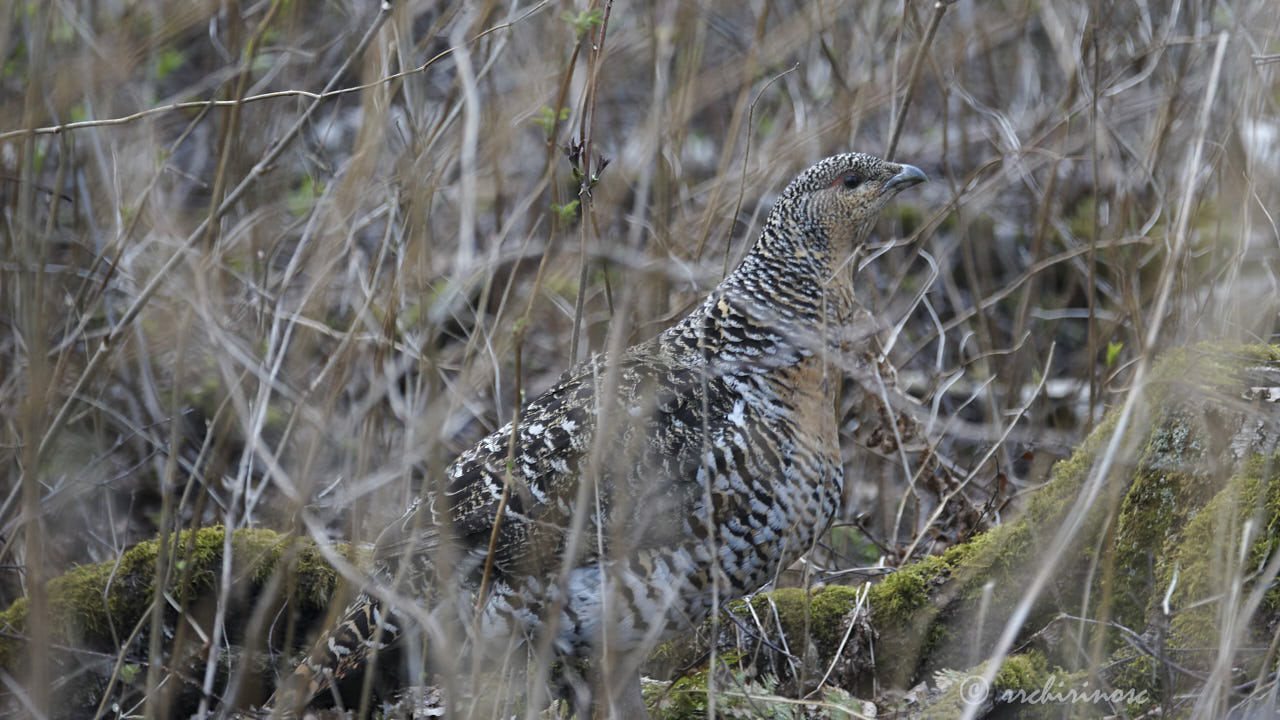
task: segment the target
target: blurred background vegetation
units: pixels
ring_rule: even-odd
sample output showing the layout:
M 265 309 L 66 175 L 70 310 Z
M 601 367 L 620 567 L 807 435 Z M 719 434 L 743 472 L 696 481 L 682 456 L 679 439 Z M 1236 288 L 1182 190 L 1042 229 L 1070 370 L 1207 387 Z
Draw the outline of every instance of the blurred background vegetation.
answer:
M 944 550 L 1001 521 L 1129 390 L 1135 369 L 1165 349 L 1205 339 L 1274 344 L 1277 333 L 1280 183 L 1280 5 L 1272 0 L 918 2 L 914 0 L 527 2 L 397 0 L 387 12 L 371 2 L 72 0 L 52 3 L 12 0 L 0 13 L 0 605 L 28 595 L 38 607 L 44 582 L 74 565 L 112 560 L 133 543 L 180 529 L 217 525 L 308 532 L 319 540 L 367 541 L 405 508 L 434 470 L 511 417 L 517 393 L 540 393 L 570 364 L 602 349 L 609 331 L 639 342 L 674 322 L 709 290 L 746 250 L 776 195 L 796 172 L 822 156 L 854 149 L 920 165 L 933 181 L 899 198 L 876 229 L 874 258 L 858 271 L 862 301 L 892 328 L 882 340 L 901 387 L 935 418 L 903 453 L 848 443 L 848 502 L 821 560 L 832 576 L 884 562 L 891 567 Z M 853 393 L 836 400 L 851 440 L 865 421 Z M 47 696 L 51 682 L 37 673 L 27 686 Z

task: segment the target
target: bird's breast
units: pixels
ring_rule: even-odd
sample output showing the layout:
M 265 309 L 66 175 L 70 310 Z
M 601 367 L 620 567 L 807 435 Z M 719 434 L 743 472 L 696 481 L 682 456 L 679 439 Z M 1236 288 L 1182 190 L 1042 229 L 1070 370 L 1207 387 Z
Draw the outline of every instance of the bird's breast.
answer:
M 822 358 L 812 357 L 785 369 L 733 378 L 727 384 L 739 398 L 730 405 L 723 432 L 705 460 L 699 484 L 710 483 L 713 494 L 710 526 L 715 530 L 706 540 L 721 571 L 740 591 L 754 590 L 807 551 L 837 510 L 843 483 L 833 403 L 828 392 L 830 368 L 824 368 Z M 707 524 L 706 512 L 699 518 L 690 518 L 691 523 Z

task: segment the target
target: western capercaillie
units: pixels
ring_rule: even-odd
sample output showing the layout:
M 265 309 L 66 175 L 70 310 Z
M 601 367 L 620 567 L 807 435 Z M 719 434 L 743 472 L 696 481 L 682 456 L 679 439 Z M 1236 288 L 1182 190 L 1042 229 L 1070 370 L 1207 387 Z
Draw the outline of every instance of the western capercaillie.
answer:
M 508 424 L 465 452 L 448 468 L 443 492 L 428 494 L 420 508 L 429 515 L 381 546 L 384 556 L 412 562 L 410 587 L 426 608 L 473 629 L 471 644 L 543 639 L 570 670 L 607 652 L 634 668 L 645 651 L 671 633 L 693 627 L 720 603 L 757 589 L 809 550 L 836 513 L 842 495 L 843 471 L 832 395 L 852 340 L 855 313 L 853 258 L 885 204 L 899 191 L 927 180 L 919 169 L 857 153 L 827 157 L 802 173 L 781 193 L 751 251 L 693 312 L 659 335 L 613 356 L 598 356 L 569 370 L 554 387 L 524 405 L 513 436 Z M 407 628 L 407 615 L 365 593 L 283 687 L 276 706 L 289 709 L 327 700 L 359 675 L 373 650 L 393 643 Z M 638 673 L 627 686 L 601 689 L 590 678 L 567 683 L 580 716 L 593 704 L 624 705 L 623 718 L 640 714 Z M 446 572 L 434 566 L 433 555 L 447 547 L 453 560 Z M 440 602 L 440 592 L 456 593 L 450 602 Z

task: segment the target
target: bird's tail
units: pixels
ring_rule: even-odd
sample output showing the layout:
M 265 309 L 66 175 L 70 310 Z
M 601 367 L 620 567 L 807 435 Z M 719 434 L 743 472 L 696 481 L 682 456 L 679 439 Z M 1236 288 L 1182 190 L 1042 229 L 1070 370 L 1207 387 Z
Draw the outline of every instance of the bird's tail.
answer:
M 311 705 L 331 705 L 341 708 L 355 708 L 361 704 L 365 688 L 379 664 L 395 662 L 390 653 L 400 638 L 405 624 L 394 612 L 389 612 L 380 601 L 366 594 L 362 594 L 347 607 L 340 621 L 317 642 L 308 656 L 284 682 L 268 705 L 271 709 L 284 711 L 286 715 L 299 713 Z
M 347 709 L 359 708 L 373 679 L 380 675 L 392 675 L 399 665 L 399 642 L 409 623 L 408 617 L 368 592 L 362 592 L 344 611 L 339 621 L 318 640 L 307 657 L 279 687 L 267 706 L 275 713 L 282 712 L 287 718 L 311 706 L 332 706 Z M 423 528 L 423 518 L 417 514 L 423 506 L 420 500 L 415 500 L 397 522 L 385 528 L 373 545 L 374 577 L 389 587 L 396 587 L 401 563 L 407 558 L 409 562 L 407 577 L 398 580 L 418 589 L 418 596 L 427 597 L 432 569 L 428 551 L 436 546 L 434 528 Z

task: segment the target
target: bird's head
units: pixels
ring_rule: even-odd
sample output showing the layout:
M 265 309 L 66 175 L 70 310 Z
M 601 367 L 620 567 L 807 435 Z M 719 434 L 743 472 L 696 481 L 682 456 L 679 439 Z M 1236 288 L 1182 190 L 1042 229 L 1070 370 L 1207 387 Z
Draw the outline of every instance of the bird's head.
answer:
M 894 163 L 861 153 L 848 153 L 829 157 L 808 168 L 789 184 L 780 197 L 775 210 L 789 217 L 779 218 L 785 223 L 794 222 L 804 227 L 819 230 L 828 245 L 828 251 L 838 255 L 847 255 L 862 243 L 878 215 L 889 200 L 901 190 L 927 181 L 926 173 L 911 165 Z

